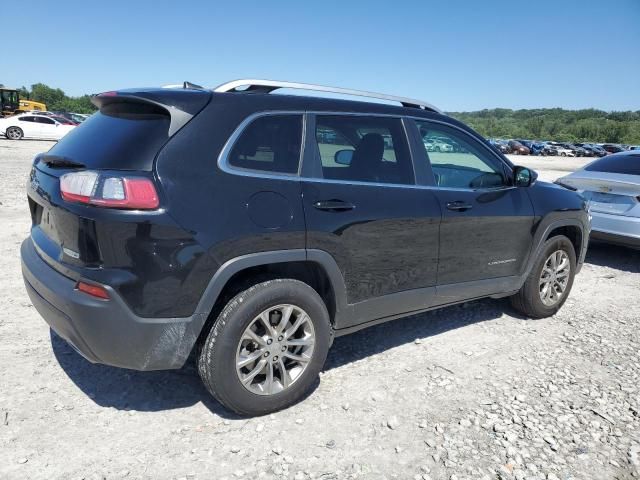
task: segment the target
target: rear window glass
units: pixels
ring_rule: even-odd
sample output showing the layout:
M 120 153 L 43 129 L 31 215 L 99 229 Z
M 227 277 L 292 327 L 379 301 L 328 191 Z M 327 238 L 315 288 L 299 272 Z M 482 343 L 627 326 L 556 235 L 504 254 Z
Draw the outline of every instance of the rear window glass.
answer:
M 48 154 L 62 156 L 83 164 L 88 168 L 127 170 L 151 170 L 156 155 L 167 140 L 170 123 L 170 117 L 164 110 L 154 106 L 137 103 L 122 102 L 105 106 L 67 134 L 50 150 Z
M 585 170 L 590 171 L 609 173 L 627 174 L 634 175 L 640 175 L 640 154 L 627 154 L 625 155 L 618 155 L 603 157 L 585 168 Z
M 254 120 L 242 133 L 234 145 L 228 157 L 229 164 L 235 167 L 253 170 L 293 174 L 297 173 L 300 159 L 302 136 L 302 115 L 267 115 Z

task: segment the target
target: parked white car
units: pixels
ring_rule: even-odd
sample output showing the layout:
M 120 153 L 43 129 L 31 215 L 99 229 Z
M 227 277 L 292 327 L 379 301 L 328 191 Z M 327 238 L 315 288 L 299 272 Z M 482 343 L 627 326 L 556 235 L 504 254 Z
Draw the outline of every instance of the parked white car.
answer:
M 36 139 L 59 140 L 65 135 L 73 129 L 76 125 L 67 124 L 66 119 L 60 118 L 54 116 L 38 114 L 20 114 L 8 118 L 0 119 L 0 134 L 3 134 L 7 139 L 18 140 L 25 138 Z
M 437 138 L 428 138 L 423 140 L 424 146 L 428 152 L 453 152 L 453 147 L 449 144 Z
M 574 157 L 576 156 L 575 151 L 566 148 L 562 146 L 556 145 L 551 145 L 551 149 L 552 148 L 556 150 L 558 155 L 561 156 L 570 157 Z

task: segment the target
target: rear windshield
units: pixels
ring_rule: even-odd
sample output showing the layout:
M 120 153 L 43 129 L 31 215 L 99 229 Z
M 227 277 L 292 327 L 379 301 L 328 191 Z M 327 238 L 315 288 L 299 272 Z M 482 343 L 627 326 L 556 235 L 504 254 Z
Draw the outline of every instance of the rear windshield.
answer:
M 590 171 L 636 175 L 640 175 L 640 154 L 627 154 L 625 155 L 616 155 L 604 157 L 585 168 L 585 170 Z
M 146 104 L 122 102 L 106 105 L 65 136 L 50 150 L 49 154 L 68 158 L 73 161 L 83 164 L 88 168 L 126 170 L 151 170 L 155 156 L 167 140 L 171 117 L 161 108 Z

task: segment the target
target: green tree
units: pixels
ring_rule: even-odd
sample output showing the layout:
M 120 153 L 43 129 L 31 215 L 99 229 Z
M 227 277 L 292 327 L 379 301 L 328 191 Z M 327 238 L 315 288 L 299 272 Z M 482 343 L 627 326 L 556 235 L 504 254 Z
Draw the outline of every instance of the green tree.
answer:
M 41 102 L 46 104 L 49 110 L 56 110 L 56 104 L 65 99 L 66 95 L 61 89 L 55 89 L 41 83 L 38 83 L 31 86 L 31 90 L 30 99 L 36 101 Z
M 23 87 L 19 90 L 21 98 L 24 98 L 45 103 L 49 111 L 63 111 L 79 113 L 94 113 L 97 109 L 91 102 L 91 96 L 85 95 L 78 97 L 69 97 L 61 89 L 49 87 L 48 85 L 42 83 L 38 83 L 31 86 L 31 91 Z

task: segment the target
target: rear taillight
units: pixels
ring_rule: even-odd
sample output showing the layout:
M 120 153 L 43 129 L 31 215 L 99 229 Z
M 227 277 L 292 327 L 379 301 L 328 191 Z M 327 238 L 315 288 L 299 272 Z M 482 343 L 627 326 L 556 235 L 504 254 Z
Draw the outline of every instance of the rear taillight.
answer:
M 142 177 L 118 176 L 91 171 L 80 171 L 66 174 L 60 177 L 60 186 L 62 198 L 67 201 L 112 208 L 131 209 L 156 209 L 159 205 L 159 199 L 154 184 L 150 179 Z

